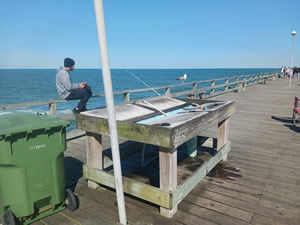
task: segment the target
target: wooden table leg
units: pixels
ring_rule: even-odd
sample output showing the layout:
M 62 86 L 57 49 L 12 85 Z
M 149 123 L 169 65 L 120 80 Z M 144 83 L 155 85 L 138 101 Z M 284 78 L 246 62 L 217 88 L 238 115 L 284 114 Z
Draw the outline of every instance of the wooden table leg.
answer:
M 103 167 L 102 146 L 102 136 L 103 135 L 89 132 L 86 132 L 87 138 L 86 143 L 87 163 L 88 166 L 94 168 L 101 169 L 102 171 Z M 100 186 L 96 183 L 92 181 L 88 181 L 88 187 L 94 189 L 95 189 Z
M 169 148 L 160 147 L 159 153 L 160 171 L 160 188 L 164 190 L 171 191 L 173 191 L 177 186 L 177 151 L 176 149 L 172 150 L 168 149 Z M 161 207 L 160 208 L 160 214 L 166 217 L 171 218 L 177 211 L 177 205 L 172 208 L 173 209 L 168 209 Z
M 218 133 L 217 146 L 217 150 L 221 149 L 228 141 L 229 124 L 229 119 L 226 119 L 218 123 Z M 227 153 L 223 158 L 222 160 L 225 161 L 227 160 Z

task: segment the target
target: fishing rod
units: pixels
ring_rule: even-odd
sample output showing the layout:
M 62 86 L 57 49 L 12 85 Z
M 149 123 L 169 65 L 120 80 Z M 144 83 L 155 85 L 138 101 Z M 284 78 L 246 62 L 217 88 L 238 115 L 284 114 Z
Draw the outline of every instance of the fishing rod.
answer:
M 164 112 L 149 102 L 145 100 L 142 101 L 142 102 L 147 104 L 161 113 L 165 116 L 167 117 L 168 115 Z
M 127 72 L 140 81 L 145 85 L 148 87 L 159 96 L 161 96 L 161 94 L 160 94 L 149 85 L 141 79 L 138 77 L 132 72 L 128 70 L 127 71 Z
M 145 85 L 148 87 L 158 95 L 161 96 L 160 94 L 149 85 L 141 79 L 135 75 L 135 74 L 128 70 L 127 71 L 127 72 L 140 81 Z M 141 101 L 143 102 L 150 106 L 151 107 L 155 109 L 161 113 L 166 116 L 168 116 L 167 114 L 155 106 L 149 102 L 144 100 L 145 101 Z

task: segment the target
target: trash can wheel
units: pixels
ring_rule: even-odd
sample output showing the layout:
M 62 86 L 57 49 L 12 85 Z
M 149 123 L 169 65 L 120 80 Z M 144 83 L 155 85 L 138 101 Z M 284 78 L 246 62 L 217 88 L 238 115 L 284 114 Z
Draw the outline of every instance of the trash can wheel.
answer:
M 72 190 L 68 189 L 66 189 L 66 196 L 67 194 L 66 198 L 67 202 L 66 200 L 67 208 L 71 211 L 73 211 L 77 209 L 79 205 L 79 202 L 77 197 L 73 192 Z
M 4 215 L 4 225 L 19 225 L 19 221 L 16 217 L 13 212 L 9 210 L 10 211 L 6 211 Z

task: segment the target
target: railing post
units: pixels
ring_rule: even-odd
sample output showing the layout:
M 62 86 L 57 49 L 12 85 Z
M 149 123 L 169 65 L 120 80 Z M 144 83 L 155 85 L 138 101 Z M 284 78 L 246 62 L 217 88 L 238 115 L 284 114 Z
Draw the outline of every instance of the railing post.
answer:
M 228 78 L 226 79 L 225 80 L 225 86 L 224 91 L 227 91 L 228 90 L 228 86 L 229 80 Z
M 125 92 L 123 97 L 124 103 L 129 103 L 130 101 L 130 93 L 129 92 Z
M 249 84 L 253 84 L 253 75 L 250 75 L 249 79 L 249 81 L 250 79 Z
M 236 92 L 242 92 L 242 84 L 243 86 L 242 82 L 240 82 L 238 87 L 238 91 Z
M 188 99 L 194 99 L 194 94 L 188 94 Z
M 259 83 L 260 81 L 260 76 L 262 75 L 258 74 L 256 77 L 256 83 Z
M 247 83 L 247 76 L 244 76 L 243 88 L 242 91 L 246 91 Z
M 193 83 L 192 89 L 195 90 L 197 89 L 197 83 Z
M 267 84 L 268 78 L 269 80 L 269 75 L 268 74 L 264 74 L 263 79 L 263 84 Z
M 263 79 L 264 77 L 264 74 L 260 74 L 259 79 L 260 83 Z
M 199 93 L 199 99 L 204 99 L 205 94 L 206 93 L 203 92 Z
M 171 94 L 171 90 L 170 87 L 167 87 L 165 90 L 165 95 L 167 95 L 167 96 Z
M 235 82 L 235 87 L 233 88 L 236 88 L 240 85 L 238 83 L 239 77 L 236 77 Z
M 49 114 L 53 116 L 54 116 L 58 115 L 56 113 L 56 103 L 49 103 Z
M 194 99 L 196 95 L 197 94 L 192 93 L 194 94 L 189 94 L 188 97 L 190 99 Z M 192 89 L 194 92 L 197 88 L 197 83 L 193 83 Z
M 215 92 L 215 88 L 214 90 L 215 85 L 215 81 L 214 79 L 211 83 L 211 90 L 209 95 L 213 95 Z

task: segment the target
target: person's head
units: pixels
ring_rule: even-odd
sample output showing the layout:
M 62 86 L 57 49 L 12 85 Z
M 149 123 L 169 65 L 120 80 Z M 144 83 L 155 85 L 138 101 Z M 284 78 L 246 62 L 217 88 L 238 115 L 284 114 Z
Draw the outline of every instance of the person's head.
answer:
M 73 59 L 69 58 L 65 58 L 64 61 L 64 67 L 65 67 L 70 71 L 72 71 L 74 69 L 75 61 Z

